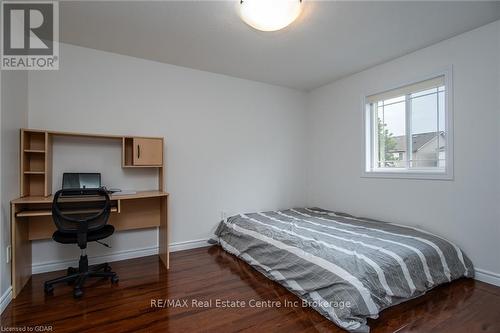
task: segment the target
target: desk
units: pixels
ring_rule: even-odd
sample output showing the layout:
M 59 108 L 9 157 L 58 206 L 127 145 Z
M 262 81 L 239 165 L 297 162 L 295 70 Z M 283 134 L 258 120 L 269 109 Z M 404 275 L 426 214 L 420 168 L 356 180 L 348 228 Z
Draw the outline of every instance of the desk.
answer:
M 15 298 L 30 278 L 32 261 L 31 250 L 31 240 L 50 239 L 56 228 L 52 220 L 51 207 L 53 196 L 26 196 L 11 201 L 11 230 L 12 252 L 12 277 L 13 297 Z M 169 269 L 168 234 L 168 193 L 158 190 L 152 191 L 139 191 L 135 194 L 110 196 L 112 209 L 109 223 L 113 225 L 117 231 L 157 227 L 159 228 L 159 255 L 165 266 Z

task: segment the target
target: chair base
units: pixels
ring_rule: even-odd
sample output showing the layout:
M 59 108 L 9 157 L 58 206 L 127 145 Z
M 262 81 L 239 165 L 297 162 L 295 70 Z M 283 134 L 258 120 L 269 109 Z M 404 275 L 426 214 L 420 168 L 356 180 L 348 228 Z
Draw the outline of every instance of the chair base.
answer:
M 75 298 L 79 298 L 83 296 L 83 287 L 87 278 L 92 277 L 111 278 L 111 283 L 116 284 L 119 280 L 118 275 L 114 272 L 111 271 L 111 267 L 106 263 L 96 265 L 88 266 L 88 261 L 87 256 L 81 255 L 78 268 L 69 267 L 67 271 L 67 275 L 44 282 L 44 290 L 46 294 L 52 294 L 54 289 L 54 284 L 65 282 L 71 285 L 74 285 L 73 291 L 73 295 Z

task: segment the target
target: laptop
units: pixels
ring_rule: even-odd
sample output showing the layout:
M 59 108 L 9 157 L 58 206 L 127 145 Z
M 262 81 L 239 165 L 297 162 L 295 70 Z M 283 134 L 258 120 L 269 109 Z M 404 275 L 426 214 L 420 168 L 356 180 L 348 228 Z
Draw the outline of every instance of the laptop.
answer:
M 81 195 L 83 189 L 97 189 L 101 188 L 101 173 L 63 173 L 63 182 L 62 187 L 65 191 L 64 190 L 64 195 Z

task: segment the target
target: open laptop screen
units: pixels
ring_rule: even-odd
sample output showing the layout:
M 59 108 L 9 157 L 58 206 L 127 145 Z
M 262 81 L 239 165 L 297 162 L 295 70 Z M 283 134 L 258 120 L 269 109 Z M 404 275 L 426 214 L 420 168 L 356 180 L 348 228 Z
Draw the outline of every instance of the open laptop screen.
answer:
M 63 189 L 96 189 L 101 187 L 101 173 L 63 173 Z

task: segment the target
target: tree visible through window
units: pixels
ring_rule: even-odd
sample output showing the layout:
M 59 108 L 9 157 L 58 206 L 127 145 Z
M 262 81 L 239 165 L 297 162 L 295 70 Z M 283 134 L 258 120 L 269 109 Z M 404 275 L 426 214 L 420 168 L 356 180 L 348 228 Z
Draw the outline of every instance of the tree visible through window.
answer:
M 397 142 L 393 135 L 387 127 L 387 124 L 383 123 L 381 119 L 377 117 L 378 123 L 378 131 L 379 149 L 378 153 L 379 155 L 378 160 L 383 162 L 379 162 L 379 167 L 388 167 L 393 166 L 399 163 L 402 159 L 403 155 L 394 153 L 396 150 Z

